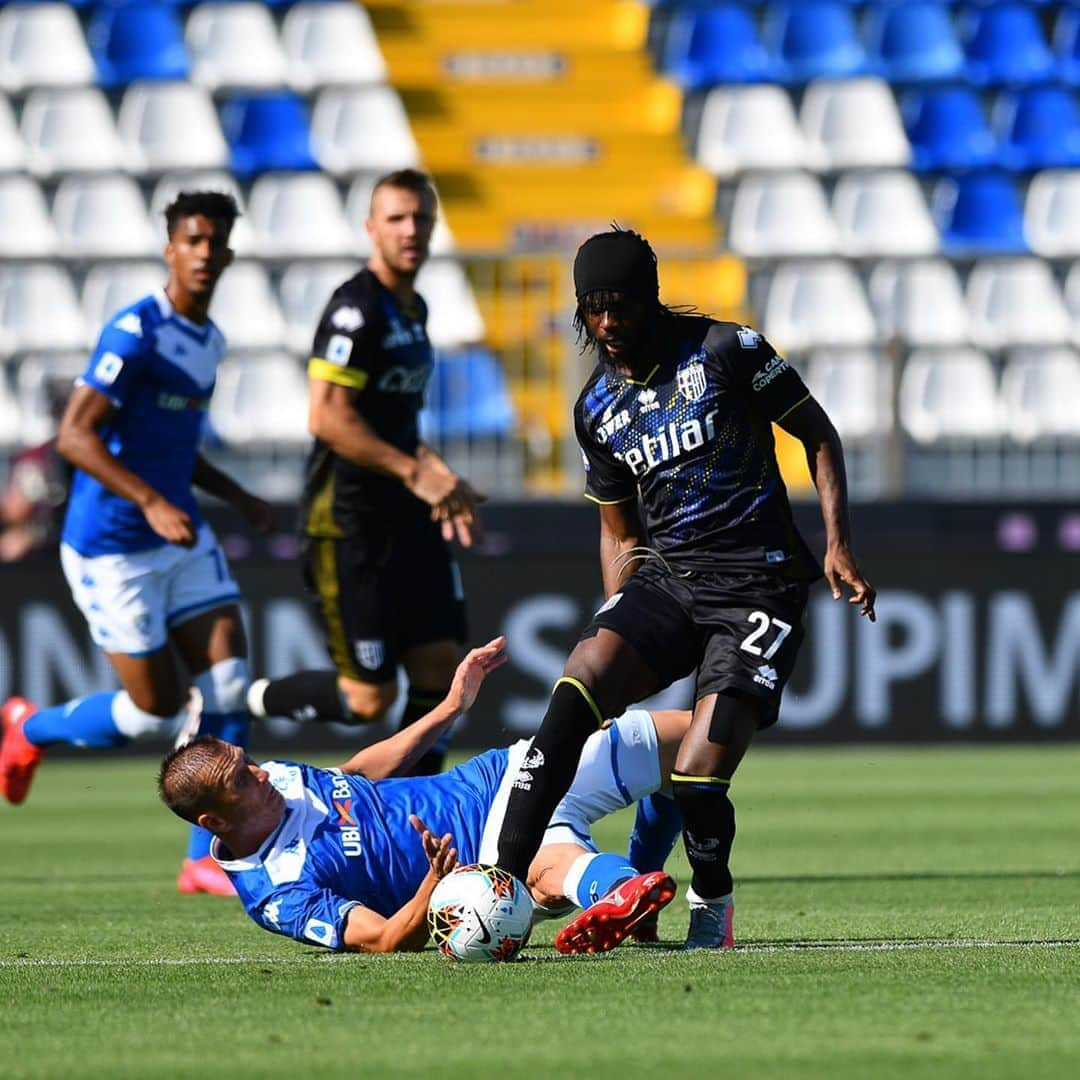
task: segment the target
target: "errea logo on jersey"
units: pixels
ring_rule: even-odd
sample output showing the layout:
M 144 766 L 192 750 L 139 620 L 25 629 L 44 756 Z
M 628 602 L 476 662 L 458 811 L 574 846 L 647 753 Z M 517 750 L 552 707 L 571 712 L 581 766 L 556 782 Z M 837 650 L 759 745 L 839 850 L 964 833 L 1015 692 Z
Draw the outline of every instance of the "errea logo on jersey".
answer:
M 641 392 L 638 396 L 639 413 L 646 413 L 660 408 L 660 402 L 657 400 L 658 396 L 656 389 L 648 388 Z
M 761 685 L 770 690 L 775 689 L 776 682 L 778 678 L 778 673 L 776 669 L 766 664 L 763 664 L 758 667 L 757 671 L 753 677 L 754 682 Z

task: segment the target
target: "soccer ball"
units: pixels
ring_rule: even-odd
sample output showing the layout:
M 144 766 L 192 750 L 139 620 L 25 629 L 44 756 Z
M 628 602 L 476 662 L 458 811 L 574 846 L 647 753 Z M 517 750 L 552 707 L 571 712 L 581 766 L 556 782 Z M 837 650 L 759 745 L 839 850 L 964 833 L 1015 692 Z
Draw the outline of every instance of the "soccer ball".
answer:
M 526 943 L 531 933 L 534 903 L 525 885 L 506 871 L 491 865 L 469 865 L 457 868 L 440 881 L 433 892 L 428 913 L 428 924 L 434 942 L 444 956 L 464 962 L 496 962 L 512 960 Z

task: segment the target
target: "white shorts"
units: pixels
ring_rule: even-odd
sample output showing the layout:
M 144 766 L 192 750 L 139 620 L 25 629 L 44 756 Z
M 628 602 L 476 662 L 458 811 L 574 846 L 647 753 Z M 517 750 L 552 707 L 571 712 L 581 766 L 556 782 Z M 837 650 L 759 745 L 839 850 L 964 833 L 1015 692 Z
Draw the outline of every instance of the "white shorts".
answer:
M 87 621 L 94 643 L 107 653 L 141 656 L 157 652 L 167 644 L 169 629 L 209 610 L 240 600 L 240 593 L 212 529 L 204 523 L 200 528 L 195 546 L 190 549 L 171 544 L 140 552 L 86 557 L 65 543 L 61 545 L 61 564 L 75 602 Z
M 593 733 L 585 743 L 577 771 L 567 793 L 558 805 L 544 834 L 541 844 L 571 843 L 590 851 L 597 851 L 590 826 L 602 817 L 631 805 L 662 787 L 658 739 L 651 715 L 644 709 L 631 709 L 612 722 L 610 727 Z M 508 766 L 485 822 L 478 859 L 480 863 L 492 863 L 496 860 L 498 840 L 511 790 L 532 741 L 522 740 L 510 746 Z

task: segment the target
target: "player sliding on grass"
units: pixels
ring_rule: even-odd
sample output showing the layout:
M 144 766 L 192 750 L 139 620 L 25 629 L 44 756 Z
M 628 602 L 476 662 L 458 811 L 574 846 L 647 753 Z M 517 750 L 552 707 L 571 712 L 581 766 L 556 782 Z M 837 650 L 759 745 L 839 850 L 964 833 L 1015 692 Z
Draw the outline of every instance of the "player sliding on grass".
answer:
M 409 769 L 473 702 L 486 675 L 504 662 L 504 639 L 498 638 L 469 653 L 459 666 L 447 697 L 424 718 L 329 770 L 292 762 L 254 762 L 238 747 L 204 735 L 167 756 L 159 774 L 159 795 L 176 814 L 216 835 L 211 853 L 229 875 L 250 917 L 267 930 L 334 949 L 385 952 L 420 950 L 427 940 L 426 914 L 433 888 L 455 865 L 491 861 L 511 784 L 531 766 L 530 742 L 485 752 L 441 776 L 390 778 Z M 555 946 L 566 953 L 604 951 L 620 943 L 639 921 L 666 905 L 675 894 L 675 882 L 661 870 L 642 875 L 620 855 L 596 852 L 589 831 L 595 821 L 659 789 L 690 721 L 688 712 L 632 710 L 587 740 L 570 790 L 554 812 L 526 878 L 535 902 L 557 915 L 573 904 L 590 908 L 590 919 L 580 916 L 558 933 Z

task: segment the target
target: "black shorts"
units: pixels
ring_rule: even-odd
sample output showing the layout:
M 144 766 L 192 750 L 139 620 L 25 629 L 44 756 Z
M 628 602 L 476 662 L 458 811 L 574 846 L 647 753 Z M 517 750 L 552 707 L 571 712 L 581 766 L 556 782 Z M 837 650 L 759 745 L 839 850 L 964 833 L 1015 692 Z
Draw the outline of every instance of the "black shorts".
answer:
M 750 572 L 695 572 L 683 578 L 652 561 L 638 569 L 594 616 L 582 637 L 591 636 L 601 627 L 615 632 L 635 648 L 660 680 L 659 690 L 698 669 L 695 700 L 717 692 L 742 692 L 764 700 L 768 707 L 761 726 L 766 728 L 776 721 L 783 689 L 790 676 L 805 632 L 803 622 L 808 590 L 807 582 L 788 582 L 776 576 Z
M 304 558 L 304 580 L 322 623 L 330 655 L 340 676 L 376 685 L 393 681 L 404 653 L 414 647 L 440 641 L 465 642 L 467 634 L 464 596 L 459 569 L 437 527 L 410 530 L 407 535 L 368 534 L 337 539 L 307 537 Z

